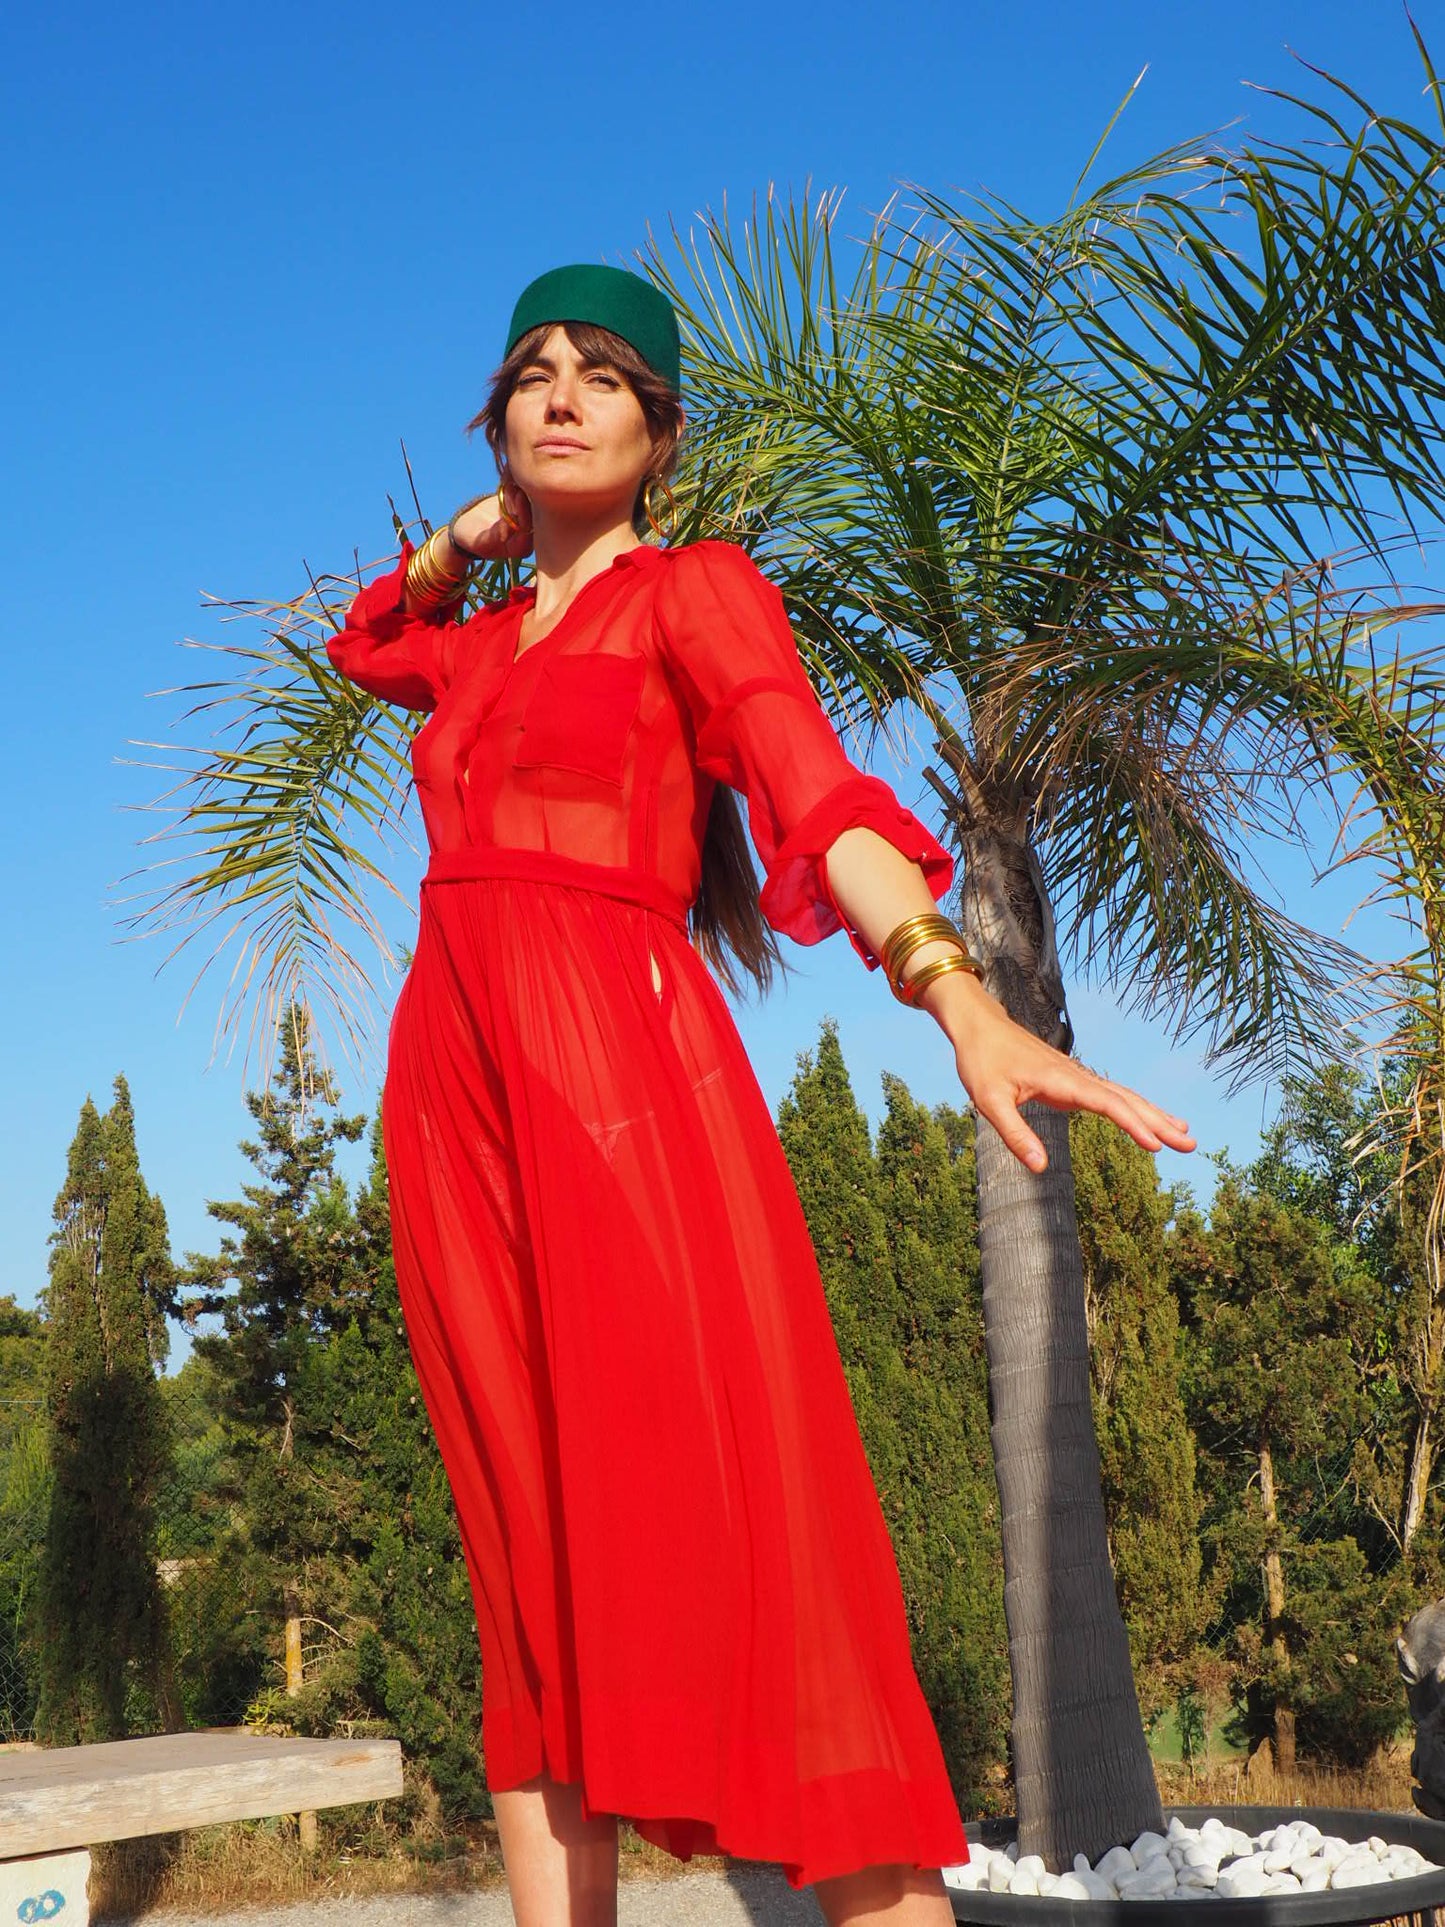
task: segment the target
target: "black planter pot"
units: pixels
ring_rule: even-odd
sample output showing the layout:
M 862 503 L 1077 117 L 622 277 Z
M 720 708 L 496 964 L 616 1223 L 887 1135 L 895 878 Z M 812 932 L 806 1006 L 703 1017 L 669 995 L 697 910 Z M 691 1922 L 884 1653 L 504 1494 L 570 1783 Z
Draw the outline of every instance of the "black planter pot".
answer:
M 1319 1892 L 1188 1902 L 1176 1900 L 1082 1900 L 948 1889 L 955 1919 L 991 1927 L 1186 1927 L 1298 1927 L 1374 1923 L 1412 1916 L 1424 1927 L 1434 1927 L 1434 1908 L 1445 1908 L 1445 1870 L 1408 1879 Z M 1165 1809 L 1165 1821 L 1176 1815 L 1185 1825 L 1198 1825 L 1211 1815 L 1251 1836 L 1290 1821 L 1308 1821 L 1325 1834 L 1360 1842 L 1374 1835 L 1392 1844 L 1409 1845 L 1445 1869 L 1445 1823 L 1410 1814 L 1349 1810 L 1251 1806 Z M 965 1829 L 969 1840 L 996 1850 L 1006 1848 L 1016 1836 L 1017 1822 L 1010 1820 L 971 1822 Z

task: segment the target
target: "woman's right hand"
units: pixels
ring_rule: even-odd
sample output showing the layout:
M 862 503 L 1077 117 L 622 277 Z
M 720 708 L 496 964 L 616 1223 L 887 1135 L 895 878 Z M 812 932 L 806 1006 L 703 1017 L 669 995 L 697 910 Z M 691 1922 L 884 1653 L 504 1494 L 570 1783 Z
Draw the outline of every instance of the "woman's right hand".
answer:
M 514 486 L 503 485 L 497 492 L 484 496 L 459 513 L 455 519 L 456 535 L 471 558 L 487 561 L 520 558 L 530 554 L 533 544 L 529 498 Z M 504 495 L 506 509 L 514 519 L 510 522 L 503 518 Z

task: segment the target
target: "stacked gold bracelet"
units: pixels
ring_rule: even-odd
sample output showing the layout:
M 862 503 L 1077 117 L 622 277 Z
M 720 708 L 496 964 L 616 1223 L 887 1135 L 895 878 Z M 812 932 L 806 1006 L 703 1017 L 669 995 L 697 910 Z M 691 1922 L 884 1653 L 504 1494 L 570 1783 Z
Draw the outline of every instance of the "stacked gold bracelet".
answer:
M 452 565 L 443 561 L 441 543 L 448 532 L 438 529 L 430 535 L 422 546 L 414 551 L 407 564 L 405 581 L 408 594 L 421 611 L 430 614 L 457 602 L 471 568 L 464 568 L 459 576 Z
M 907 1006 L 915 1007 L 920 990 L 940 976 L 954 970 L 967 970 L 982 980 L 983 968 L 968 950 L 966 941 L 956 925 L 947 916 L 934 912 L 914 915 L 895 926 L 883 943 L 880 960 L 894 995 Z M 905 982 L 901 973 L 904 963 L 921 946 L 946 938 L 957 945 L 957 953 L 929 961 Z

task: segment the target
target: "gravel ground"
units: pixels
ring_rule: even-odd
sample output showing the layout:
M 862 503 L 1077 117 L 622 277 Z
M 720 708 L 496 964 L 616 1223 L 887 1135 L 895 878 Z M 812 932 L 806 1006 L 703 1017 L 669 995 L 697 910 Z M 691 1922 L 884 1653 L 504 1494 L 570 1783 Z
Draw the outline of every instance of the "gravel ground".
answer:
M 664 1880 L 624 1879 L 619 1884 L 618 1927 L 817 1927 L 825 1919 L 810 1889 L 792 1890 L 779 1870 L 730 1869 L 685 1873 Z M 199 1917 L 157 1912 L 133 1918 L 109 1917 L 103 1927 L 514 1927 L 514 1917 L 505 1888 L 467 1894 L 386 1896 L 307 1903 Z

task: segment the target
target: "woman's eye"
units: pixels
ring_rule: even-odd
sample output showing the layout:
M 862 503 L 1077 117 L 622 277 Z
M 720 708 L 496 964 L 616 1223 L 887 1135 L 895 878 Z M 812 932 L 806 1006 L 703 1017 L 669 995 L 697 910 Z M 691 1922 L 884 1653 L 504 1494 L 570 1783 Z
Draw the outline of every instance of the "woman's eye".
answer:
M 589 378 L 594 382 L 604 383 L 608 388 L 616 389 L 621 386 L 620 379 L 612 375 L 599 371 L 593 371 Z M 518 377 L 516 384 L 517 389 L 527 388 L 548 378 L 538 371 Z

